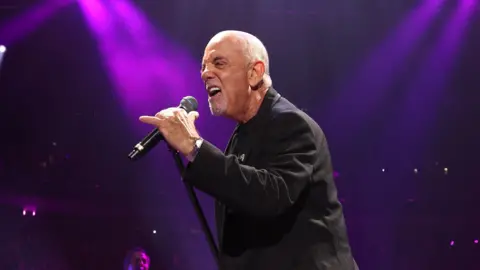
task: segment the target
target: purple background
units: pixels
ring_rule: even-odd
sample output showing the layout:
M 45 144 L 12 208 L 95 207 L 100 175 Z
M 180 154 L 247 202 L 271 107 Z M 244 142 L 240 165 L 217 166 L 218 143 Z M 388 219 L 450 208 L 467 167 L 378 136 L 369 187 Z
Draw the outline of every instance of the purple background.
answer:
M 126 251 L 136 245 L 144 246 L 152 256 L 152 269 L 214 269 L 213 261 L 169 152 L 162 144 L 139 163 L 131 163 L 126 157 L 132 146 L 152 128 L 137 122 L 138 115 L 154 113 L 164 107 L 177 106 L 182 96 L 193 95 L 199 100 L 198 128 L 206 139 L 223 149 L 235 123 L 210 116 L 199 72 L 204 46 L 216 32 L 228 29 L 247 30 L 262 39 L 270 53 L 272 78 L 276 89 L 315 118 L 326 132 L 331 148 L 340 196 L 344 204 L 354 254 L 361 268 L 371 270 L 478 269 L 480 251 L 476 241 L 480 236 L 478 209 L 480 133 L 480 3 L 475 0 L 389 0 L 286 1 L 126 0 L 3 0 L 0 6 L 0 44 L 7 45 L 7 51 L 0 54 L 0 114 L 2 127 L 0 145 L 0 269 L 120 269 Z M 199 193 L 209 220 L 213 222 L 213 200 Z

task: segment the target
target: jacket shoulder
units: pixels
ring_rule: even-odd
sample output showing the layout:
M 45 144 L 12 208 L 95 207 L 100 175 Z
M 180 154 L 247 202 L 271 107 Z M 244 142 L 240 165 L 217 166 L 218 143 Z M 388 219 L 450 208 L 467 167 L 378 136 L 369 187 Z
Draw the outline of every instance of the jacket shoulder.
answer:
M 278 122 L 278 124 L 293 124 L 300 125 L 304 124 L 309 126 L 310 130 L 317 136 L 322 136 L 323 138 L 324 134 L 321 128 L 316 121 L 305 112 L 300 109 L 284 97 L 281 97 L 278 102 L 273 105 L 272 110 L 272 115 L 271 115 L 273 122 Z

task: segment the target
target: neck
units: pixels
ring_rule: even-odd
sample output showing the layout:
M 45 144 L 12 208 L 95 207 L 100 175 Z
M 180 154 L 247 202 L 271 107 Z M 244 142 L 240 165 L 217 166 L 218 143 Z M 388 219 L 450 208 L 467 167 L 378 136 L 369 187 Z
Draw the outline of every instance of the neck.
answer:
M 252 95 L 251 95 L 247 106 L 242 115 L 242 116 L 237 119 L 236 120 L 240 123 L 245 123 L 249 121 L 251 119 L 257 114 L 267 92 L 268 88 L 263 88 L 262 86 L 262 89 L 257 89 L 259 90 L 252 91 Z

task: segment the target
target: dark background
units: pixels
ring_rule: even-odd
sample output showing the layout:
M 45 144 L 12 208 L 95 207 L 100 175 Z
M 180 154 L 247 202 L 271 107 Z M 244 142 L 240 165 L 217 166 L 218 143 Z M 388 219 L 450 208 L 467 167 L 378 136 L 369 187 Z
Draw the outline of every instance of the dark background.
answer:
M 182 92 L 196 96 L 200 103 L 199 128 L 205 138 L 223 149 L 234 124 L 209 116 L 205 95 L 196 73 L 189 70 L 199 69 L 204 46 L 216 32 L 227 29 L 244 30 L 257 35 L 269 49 L 273 82 L 276 89 L 315 118 L 326 132 L 332 152 L 340 195 L 344 205 L 354 254 L 362 270 L 478 269 L 480 247 L 473 241 L 479 238 L 479 191 L 480 83 L 480 3 L 470 0 L 449 1 L 353 0 L 321 1 L 168 1 L 136 0 L 135 5 L 143 12 L 160 35 L 185 55 L 186 65 L 171 56 L 165 72 L 189 71 L 184 77 L 196 86 Z M 158 87 L 153 107 L 143 108 L 140 102 L 133 108 L 123 105 L 129 96 L 120 94 L 104 63 L 105 52 L 99 49 L 98 39 L 75 0 L 56 8 L 44 8 L 45 18 L 34 20 L 26 14 L 37 7 L 48 6 L 48 1 L 4 0 L 0 6 L 0 44 L 8 45 L 0 67 L 0 123 L 0 269 L 119 269 L 127 250 L 138 245 L 145 247 L 152 258 L 152 269 L 214 269 L 214 265 L 196 219 L 171 158 L 164 145 L 139 163 L 130 163 L 125 155 L 149 128 L 135 123 L 138 113 L 177 105 L 182 95 L 174 87 Z M 200 194 L 208 219 L 213 220 L 212 199 Z M 35 209 L 35 216 L 22 214 L 24 207 Z M 139 65 L 137 75 L 146 71 Z M 173 54 L 165 49 L 160 54 Z

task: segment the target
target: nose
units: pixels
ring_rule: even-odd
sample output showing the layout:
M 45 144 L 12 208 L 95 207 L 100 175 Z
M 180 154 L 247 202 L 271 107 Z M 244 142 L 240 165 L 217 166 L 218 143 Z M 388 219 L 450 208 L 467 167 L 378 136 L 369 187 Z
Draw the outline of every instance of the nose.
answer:
M 204 82 L 206 82 L 210 79 L 214 78 L 214 75 L 212 71 L 211 71 L 207 68 L 205 68 L 202 72 L 201 77 Z

